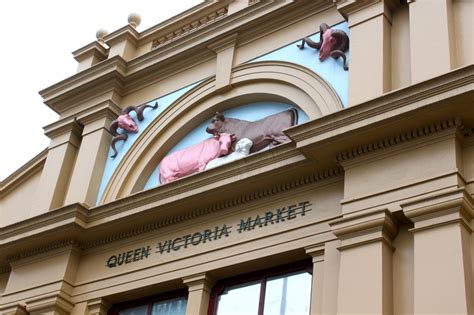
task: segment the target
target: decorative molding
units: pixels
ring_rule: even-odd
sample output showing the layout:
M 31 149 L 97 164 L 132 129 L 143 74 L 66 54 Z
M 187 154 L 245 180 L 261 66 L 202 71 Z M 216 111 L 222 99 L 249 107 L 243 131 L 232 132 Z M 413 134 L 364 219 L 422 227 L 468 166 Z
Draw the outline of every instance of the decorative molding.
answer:
M 80 62 L 85 59 L 92 56 L 96 57 L 98 60 L 102 61 L 106 59 L 107 59 L 108 49 L 106 48 L 101 44 L 97 41 L 96 41 L 77 50 L 72 53 L 75 60 L 79 62 Z
M 324 261 L 325 249 L 325 243 L 321 243 L 323 244 L 316 244 L 311 246 L 305 247 L 305 252 L 306 254 L 311 256 L 313 264 L 315 263 L 322 262 Z
M 26 309 L 30 315 L 39 315 L 44 314 L 48 312 L 52 312 L 54 314 L 70 314 L 74 307 L 74 304 L 70 300 L 69 296 L 62 292 L 53 293 L 43 296 L 31 299 L 26 301 Z
M 190 292 L 193 291 L 200 291 L 205 290 L 203 291 L 211 292 L 212 288 L 216 281 L 216 280 L 206 273 L 200 273 L 200 274 L 189 276 L 182 279 L 184 284 L 188 287 Z
M 227 16 L 228 9 L 225 7 L 217 10 L 190 23 L 178 28 L 171 32 L 159 38 L 152 41 L 151 51 L 161 47 L 179 39 L 207 26 Z
M 87 302 L 87 307 L 89 311 L 88 315 L 107 315 L 107 313 L 111 306 L 112 305 L 103 298 L 97 298 Z
M 385 138 L 375 142 L 354 148 L 339 154 L 336 157 L 337 162 L 341 163 L 354 158 L 358 157 L 397 145 L 404 143 L 442 131 L 455 128 L 462 129 L 462 123 L 460 119 L 450 119 L 436 123 L 435 123 L 393 136 Z
M 126 231 L 122 231 L 94 240 L 80 240 L 81 236 L 87 233 L 81 233 L 77 237 L 64 239 L 44 245 L 39 245 L 30 250 L 7 256 L 6 261 L 11 263 L 38 255 L 70 246 L 80 249 L 89 249 L 143 234 L 172 225 L 188 221 L 200 216 L 205 215 L 236 206 L 255 201 L 307 185 L 323 181 L 328 179 L 337 177 L 343 174 L 342 168 L 335 168 L 316 173 L 307 175 L 295 180 L 270 187 L 201 208 L 195 210 L 184 214 L 165 218 Z M 8 227 L 10 231 L 1 231 L 5 228 L 0 229 L 1 243 L 6 244 L 4 240 L 8 237 L 14 238 L 13 233 L 26 231 L 31 231 L 46 226 L 59 225 L 54 223 L 59 223 L 63 221 L 68 225 L 72 217 L 76 223 L 83 222 L 93 223 L 94 219 L 98 220 L 102 217 L 93 217 L 89 211 L 78 204 L 44 214 L 53 217 L 35 225 L 30 224 L 39 218 L 28 219 L 32 222 L 28 225 L 24 222 Z M 110 204 L 103 207 L 104 212 L 108 214 L 113 213 L 111 207 L 118 207 L 123 208 L 123 201 L 118 204 Z M 132 200 L 126 203 L 128 207 L 137 207 L 149 200 Z M 87 227 L 84 223 L 83 228 L 87 232 Z M 141 194 L 146 196 L 149 192 L 144 192 Z M 62 216 L 54 217 L 59 214 Z
M 39 247 L 34 248 L 28 251 L 25 251 L 18 254 L 7 256 L 6 260 L 9 264 L 19 260 L 38 255 L 51 251 L 63 248 L 68 246 L 81 247 L 78 241 L 74 239 L 66 239 L 59 241 L 50 243 L 46 245 Z
M 17 303 L 9 304 L 0 307 L 0 314 L 5 315 L 29 315 L 29 314 L 26 309 L 26 305 L 23 304 L 25 303 L 21 303 L 15 302 Z
M 381 241 L 391 248 L 394 249 L 391 243 L 398 232 L 398 225 L 397 221 L 389 210 L 385 208 L 381 209 L 374 210 L 367 212 L 359 212 L 346 215 L 342 218 L 337 219 L 330 222 L 329 223 L 333 232 L 341 241 L 341 245 L 338 250 L 343 250 L 362 245 Z
M 449 224 L 459 224 L 463 226 L 472 233 L 473 229 L 470 222 L 474 217 L 474 201 L 468 192 L 464 188 L 456 188 L 449 191 L 445 191 L 436 194 L 432 194 L 401 204 L 404 213 L 414 224 L 414 228 L 410 231 L 415 232 Z
M 205 215 L 229 208 L 244 204 L 248 202 L 254 201 L 306 185 L 344 174 L 342 168 L 334 168 L 318 173 L 308 175 L 293 181 L 281 184 L 236 197 L 235 198 L 201 208 L 192 211 L 178 216 L 170 217 L 146 224 L 142 226 L 125 231 L 115 233 L 104 238 L 86 242 L 81 246 L 85 249 L 92 248 L 135 236 L 146 233 L 172 225 L 178 224 L 200 216 Z
M 249 0 L 248 6 L 249 4 L 249 6 L 254 5 L 261 2 L 263 0 Z
M 450 114 L 462 117 L 471 106 L 473 93 L 472 88 L 474 81 L 474 66 L 470 65 L 413 85 L 385 94 L 380 97 L 345 109 L 309 122 L 305 124 L 296 126 L 286 131 L 292 140 L 297 143 L 297 148 L 305 152 L 309 151 L 327 141 L 336 142 L 348 136 L 359 135 L 368 131 L 368 127 L 373 128 L 387 125 L 387 122 L 410 112 L 413 117 L 415 111 L 451 104 Z M 454 98 L 458 98 L 455 104 L 451 103 Z M 358 137 L 362 140 L 365 137 Z

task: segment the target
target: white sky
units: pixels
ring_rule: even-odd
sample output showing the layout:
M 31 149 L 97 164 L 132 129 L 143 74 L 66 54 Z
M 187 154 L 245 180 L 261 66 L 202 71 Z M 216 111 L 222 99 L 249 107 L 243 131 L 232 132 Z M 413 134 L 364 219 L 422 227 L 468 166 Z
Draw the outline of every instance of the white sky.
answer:
M 72 52 L 96 40 L 95 32 L 102 27 L 111 32 L 127 24 L 127 16 L 133 12 L 140 14 L 142 21 L 137 30 L 141 32 L 203 1 L 204 0 L 178 0 L 174 1 L 154 0 L 85 0 L 77 1 L 43 0 L 16 0 L 14 1 L 0 1 L 0 10 L 3 14 L 0 20 L 0 58 L 1 62 L 0 73 L 0 89 L 1 93 L 0 104 L 2 115 L 0 126 L 0 182 L 48 146 L 50 140 L 44 134 L 43 127 L 55 121 L 59 116 L 44 104 L 38 92 L 76 73 L 77 63 L 73 58 Z

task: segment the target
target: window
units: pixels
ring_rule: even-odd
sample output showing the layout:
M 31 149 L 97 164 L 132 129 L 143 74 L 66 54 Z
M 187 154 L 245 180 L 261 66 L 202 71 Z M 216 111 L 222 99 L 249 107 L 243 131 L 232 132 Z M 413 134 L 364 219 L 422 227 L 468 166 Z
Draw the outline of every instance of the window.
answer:
M 108 313 L 110 315 L 186 315 L 187 293 L 187 289 L 173 292 L 159 295 L 143 299 L 131 301 L 114 305 Z
M 301 263 L 255 273 L 250 275 L 242 276 L 218 282 L 212 292 L 208 315 L 239 315 L 243 314 L 250 315 L 309 315 L 312 277 L 312 265 L 305 262 L 303 265 Z

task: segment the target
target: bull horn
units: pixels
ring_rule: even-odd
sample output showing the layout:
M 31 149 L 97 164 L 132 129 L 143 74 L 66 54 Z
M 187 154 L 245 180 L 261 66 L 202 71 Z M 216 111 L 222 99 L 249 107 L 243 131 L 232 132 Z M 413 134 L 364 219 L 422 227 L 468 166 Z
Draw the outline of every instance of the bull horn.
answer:
M 114 136 L 118 136 L 120 134 L 117 131 L 118 126 L 118 122 L 119 121 L 115 120 L 111 122 L 110 127 L 109 129 L 112 135 Z
M 144 118 L 143 113 L 145 109 L 146 108 L 150 108 L 154 109 L 158 108 L 158 101 L 157 103 L 156 101 L 154 105 L 143 104 L 139 106 L 138 107 L 136 111 L 137 115 L 137 119 L 140 121 L 143 121 Z
M 343 31 L 339 30 L 335 30 L 332 34 L 333 37 L 337 38 L 339 51 L 340 50 L 344 52 L 345 51 L 349 48 L 349 39 L 347 35 Z
M 138 112 L 137 111 L 137 107 L 135 106 L 128 106 L 122 110 L 121 114 L 128 114 L 132 111 Z
M 114 158 L 116 157 L 118 153 L 116 147 L 115 148 L 115 143 L 118 141 L 126 141 L 128 139 L 128 135 L 126 134 L 119 134 L 113 138 L 111 144 L 112 150 L 113 148 L 114 154 L 110 156 L 112 157 L 110 158 Z

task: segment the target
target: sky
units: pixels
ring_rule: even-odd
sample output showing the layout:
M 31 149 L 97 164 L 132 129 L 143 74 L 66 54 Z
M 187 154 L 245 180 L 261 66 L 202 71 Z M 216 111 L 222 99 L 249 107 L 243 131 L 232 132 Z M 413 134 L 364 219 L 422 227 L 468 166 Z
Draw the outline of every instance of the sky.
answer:
M 72 56 L 72 52 L 96 40 L 96 30 L 103 28 L 111 32 L 126 25 L 129 13 L 138 13 L 141 17 L 141 23 L 136 29 L 141 32 L 204 1 L 202 0 L 181 0 L 177 1 L 151 0 L 85 0 L 77 1 L 43 0 L 17 0 L 13 1 L 0 1 L 0 10 L 3 14 L 0 23 L 0 59 L 2 63 L 0 69 L 0 105 L 2 116 L 0 127 L 0 181 L 2 181 L 48 146 L 50 141 L 44 134 L 43 127 L 58 120 L 58 115 L 43 103 L 39 91 L 76 74 L 77 63 Z

